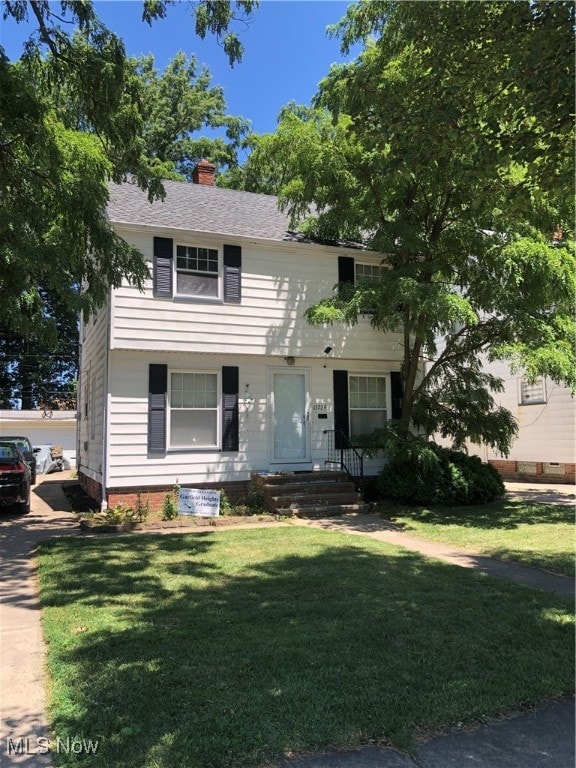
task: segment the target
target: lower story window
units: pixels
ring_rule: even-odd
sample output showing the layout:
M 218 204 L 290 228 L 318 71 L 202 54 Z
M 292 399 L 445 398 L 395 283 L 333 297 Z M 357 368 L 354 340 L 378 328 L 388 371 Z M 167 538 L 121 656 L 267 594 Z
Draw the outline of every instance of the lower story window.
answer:
M 170 444 L 172 448 L 201 447 L 218 447 L 218 378 L 216 373 L 200 373 L 172 372 L 170 379 Z
M 350 375 L 349 381 L 350 437 L 369 434 L 375 429 L 383 428 L 386 424 L 387 418 L 386 376 L 364 376 Z

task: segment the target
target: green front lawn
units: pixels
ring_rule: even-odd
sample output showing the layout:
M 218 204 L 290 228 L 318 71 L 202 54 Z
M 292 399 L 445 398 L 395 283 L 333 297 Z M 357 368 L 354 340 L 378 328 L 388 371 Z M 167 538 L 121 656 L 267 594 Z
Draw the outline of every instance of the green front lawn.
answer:
M 538 567 L 563 575 L 573 576 L 575 572 L 575 524 L 574 507 L 567 505 L 543 504 L 509 500 L 483 506 L 448 509 L 408 508 L 388 509 L 383 513 L 386 517 L 403 526 L 408 533 L 431 540 L 450 544 L 526 565 Z
M 236 768 L 278 761 L 292 752 L 334 746 L 353 746 L 377 739 L 409 749 L 416 730 L 482 717 L 573 690 L 573 617 L 569 601 L 452 566 L 370 539 L 311 529 L 285 527 L 182 535 L 54 540 L 41 546 L 39 569 L 50 682 L 50 711 L 57 737 L 98 741 L 97 754 L 54 754 L 56 765 L 127 768 Z

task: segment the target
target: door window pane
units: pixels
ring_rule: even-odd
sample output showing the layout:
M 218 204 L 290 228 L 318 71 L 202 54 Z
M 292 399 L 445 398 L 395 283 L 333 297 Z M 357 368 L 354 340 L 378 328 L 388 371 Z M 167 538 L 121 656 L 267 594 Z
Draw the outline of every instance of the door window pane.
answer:
M 274 459 L 288 460 L 307 459 L 306 397 L 305 375 L 301 374 L 274 374 Z

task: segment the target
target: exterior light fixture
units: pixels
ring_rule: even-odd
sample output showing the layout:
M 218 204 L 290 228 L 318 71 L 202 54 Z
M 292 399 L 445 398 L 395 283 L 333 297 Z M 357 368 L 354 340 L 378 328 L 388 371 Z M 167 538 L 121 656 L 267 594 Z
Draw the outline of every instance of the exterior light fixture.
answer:
M 252 394 L 250 393 L 249 388 L 249 384 L 245 384 L 245 389 L 243 399 L 244 404 L 248 405 L 254 402 L 254 398 Z
M 293 366 L 295 363 L 295 357 L 291 356 L 288 356 L 284 358 L 288 366 Z

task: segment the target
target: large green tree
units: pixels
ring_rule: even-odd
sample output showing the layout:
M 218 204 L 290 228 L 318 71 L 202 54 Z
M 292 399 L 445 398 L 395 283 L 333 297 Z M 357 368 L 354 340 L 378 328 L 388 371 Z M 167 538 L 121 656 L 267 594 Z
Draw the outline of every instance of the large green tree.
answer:
M 44 310 L 52 320 L 56 332 L 48 338 L 42 338 L 35 334 L 23 335 L 15 333 L 0 324 L 0 408 L 11 408 L 34 409 L 42 406 L 53 410 L 76 409 L 76 384 L 78 373 L 78 351 L 79 339 L 77 314 L 67 306 L 60 303 L 57 295 L 40 287 Z
M 37 24 L 20 61 L 10 62 L 0 47 L 0 312 L 4 329 L 28 337 L 33 333 L 53 340 L 57 328 L 44 296 L 52 294 L 63 307 L 90 312 L 104 301 L 109 289 L 125 279 L 140 287 L 148 273 L 141 255 L 113 233 L 105 217 L 109 180 L 121 181 L 129 175 L 154 198 L 163 195 L 161 178 L 185 171 L 192 149 L 188 134 L 202 126 L 226 126 L 233 142 L 243 128 L 241 121 L 225 116 L 221 91 L 210 87 L 206 71 L 196 72 L 196 63 L 177 56 L 162 77 L 155 72 L 152 59 L 138 62 L 127 60 L 122 41 L 99 21 L 91 2 L 6 0 L 2 6 L 5 23 L 32 20 Z M 203 37 L 209 32 L 220 37 L 231 64 L 240 60 L 243 48 L 231 28 L 236 13 L 249 15 L 257 4 L 254 0 L 201 2 L 194 5 L 196 33 Z M 143 19 L 149 22 L 166 14 L 170 2 L 147 0 L 143 4 Z M 233 149 L 222 141 L 214 143 L 215 158 L 222 162 L 233 158 Z M 171 88 L 182 97 L 178 103 L 170 99 Z M 195 148 L 209 147 L 206 141 Z M 74 31 L 64 29 L 67 21 Z
M 276 179 L 281 203 L 308 233 L 325 240 L 355 239 L 386 256 L 380 281 L 341 286 L 337 293 L 308 310 L 310 323 L 354 322 L 367 313 L 376 328 L 403 333 L 403 403 L 401 429 L 412 423 L 462 442 L 468 437 L 506 452 L 517 427 L 509 411 L 494 407 L 493 395 L 503 384 L 484 370 L 480 358 L 507 358 L 533 376 L 543 375 L 574 385 L 573 115 L 573 3 L 485 2 L 360 2 L 350 7 L 345 18 L 333 31 L 342 37 L 344 49 L 356 41 L 365 45 L 354 62 L 333 67 L 321 85 L 314 109 L 290 106 L 283 111 L 276 134 L 261 138 L 250 161 L 254 178 L 260 164 L 266 177 Z

